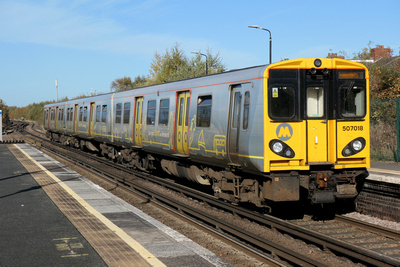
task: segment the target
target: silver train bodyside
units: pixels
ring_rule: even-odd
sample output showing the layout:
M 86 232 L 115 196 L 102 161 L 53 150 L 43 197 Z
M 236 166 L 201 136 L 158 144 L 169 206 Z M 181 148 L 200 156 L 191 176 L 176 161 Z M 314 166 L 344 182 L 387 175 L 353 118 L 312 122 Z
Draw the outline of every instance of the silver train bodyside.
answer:
M 229 190 L 234 190 L 234 183 L 226 180 L 239 179 L 237 172 L 261 176 L 264 168 L 264 142 L 263 135 L 264 107 L 263 76 L 266 66 L 260 66 L 241 70 L 119 92 L 106 94 L 47 105 L 45 109 L 44 124 L 50 138 L 63 144 L 98 152 L 112 159 L 126 163 L 143 170 L 158 166 L 170 174 L 206 185 L 213 184 L 217 194 L 235 202 L 235 196 L 225 193 L 219 188 L 228 185 Z M 182 103 L 182 94 L 188 94 L 189 101 L 185 98 L 186 103 Z M 251 199 L 243 193 L 240 199 Z M 215 180 L 226 185 L 218 186 Z M 259 200 L 253 201 L 258 205 L 262 205 Z M 142 122 L 138 129 L 138 120 Z M 184 109 L 186 114 L 181 114 Z

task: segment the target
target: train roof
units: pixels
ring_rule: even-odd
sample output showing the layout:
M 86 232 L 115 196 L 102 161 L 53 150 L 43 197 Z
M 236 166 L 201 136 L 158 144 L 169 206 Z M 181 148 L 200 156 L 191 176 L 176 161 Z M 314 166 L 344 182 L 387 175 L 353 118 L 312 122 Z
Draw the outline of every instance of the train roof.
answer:
M 268 65 L 260 65 L 239 69 L 235 69 L 219 73 L 212 74 L 208 75 L 168 82 L 141 87 L 131 89 L 117 92 L 112 92 L 100 94 L 93 96 L 88 96 L 86 97 L 73 99 L 65 101 L 57 102 L 45 105 L 45 107 L 55 106 L 62 105 L 68 102 L 71 103 L 83 102 L 87 99 L 95 99 L 114 94 L 118 94 L 122 96 L 126 94 L 132 94 L 132 92 L 143 89 L 149 89 L 159 87 L 159 90 L 168 90 L 168 88 L 172 86 L 177 85 L 175 89 L 179 90 L 185 88 L 189 89 L 200 85 L 205 83 L 209 84 L 218 83 L 223 79 L 230 80 L 234 78 L 234 80 L 239 81 L 246 79 L 250 77 L 261 77 L 264 71 Z M 190 86 L 187 84 L 190 83 Z

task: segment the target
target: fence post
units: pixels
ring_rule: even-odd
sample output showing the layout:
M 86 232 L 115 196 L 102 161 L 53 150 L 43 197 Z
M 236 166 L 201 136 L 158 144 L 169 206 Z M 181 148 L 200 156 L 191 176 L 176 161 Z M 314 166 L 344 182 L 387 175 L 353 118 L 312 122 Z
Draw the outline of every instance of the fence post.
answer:
M 396 101 L 396 131 L 397 145 L 396 158 L 396 162 L 400 162 L 400 98 L 397 98 Z

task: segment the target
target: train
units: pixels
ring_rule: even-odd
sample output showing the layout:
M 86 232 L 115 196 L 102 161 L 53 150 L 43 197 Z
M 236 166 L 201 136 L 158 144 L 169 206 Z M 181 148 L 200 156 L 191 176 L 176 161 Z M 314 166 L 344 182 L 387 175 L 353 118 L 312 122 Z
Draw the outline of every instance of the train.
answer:
M 363 64 L 336 58 L 300 58 L 194 78 L 49 104 L 44 107 L 44 127 L 49 138 L 62 144 L 94 152 L 136 169 L 145 171 L 160 170 L 174 177 L 191 181 L 193 186 L 197 184 L 208 186 L 216 197 L 234 203 L 250 203 L 258 207 L 270 207 L 275 203 L 297 203 L 305 201 L 315 205 L 334 204 L 340 201 L 354 200 L 359 193 L 370 167 L 369 106 L 369 72 Z

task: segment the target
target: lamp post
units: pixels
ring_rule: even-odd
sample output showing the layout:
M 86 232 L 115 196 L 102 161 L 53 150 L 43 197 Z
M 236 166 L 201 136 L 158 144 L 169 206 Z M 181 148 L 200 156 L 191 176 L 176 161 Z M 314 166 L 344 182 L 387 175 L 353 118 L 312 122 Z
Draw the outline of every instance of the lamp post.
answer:
M 207 55 L 204 54 L 199 52 L 200 51 L 195 51 L 197 52 L 191 52 L 191 53 L 200 55 L 205 57 L 206 59 L 206 75 L 208 75 L 208 59 Z
M 55 80 L 56 91 L 57 101 L 58 103 L 58 80 Z
M 270 30 L 263 28 L 257 25 L 251 25 L 247 27 L 252 28 L 268 31 L 269 33 L 269 37 L 270 35 L 269 42 L 269 62 L 271 65 L 272 53 L 272 36 Z

